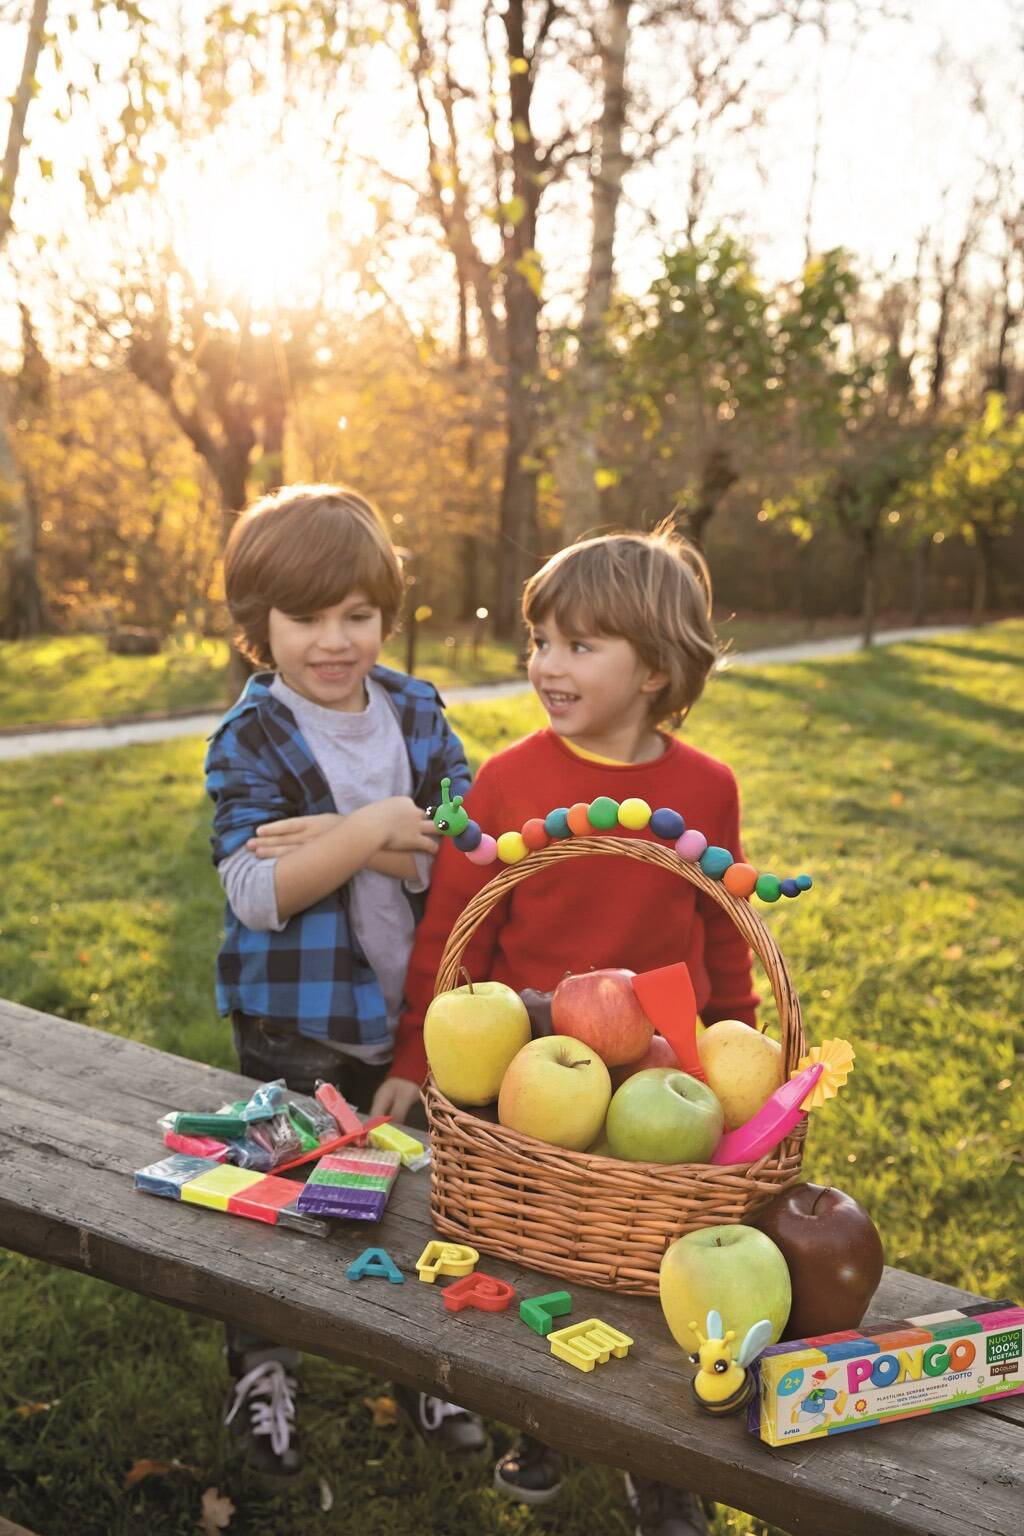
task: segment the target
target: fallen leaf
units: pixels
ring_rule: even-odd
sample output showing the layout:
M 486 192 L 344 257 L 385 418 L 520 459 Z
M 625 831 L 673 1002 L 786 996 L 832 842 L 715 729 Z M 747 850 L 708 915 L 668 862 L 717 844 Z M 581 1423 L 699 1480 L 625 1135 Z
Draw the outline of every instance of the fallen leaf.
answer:
M 77 960 L 80 965 L 86 966 L 90 964 L 90 957 L 88 953 L 84 951 L 79 951 L 76 957 Z
M 894 768 L 894 764 L 891 758 L 886 757 L 881 759 L 880 765 L 883 770 L 890 773 Z
M 963 949 L 960 944 L 955 943 L 948 946 L 944 951 L 944 958 L 951 961 L 956 961 L 961 959 L 963 955 Z
M 124 1487 L 129 1488 L 151 1476 L 163 1476 L 175 1471 L 199 1472 L 199 1467 L 182 1463 L 176 1458 L 170 1461 L 145 1459 L 136 1460 L 125 1476 Z
M 227 1529 L 236 1510 L 230 1499 L 225 1495 L 221 1495 L 216 1487 L 209 1487 L 203 1493 L 201 1503 L 201 1515 L 197 1524 L 201 1526 L 205 1536 L 217 1536 L 218 1532 Z
M 59 1399 L 52 1402 L 35 1402 L 18 1404 L 15 1411 L 24 1419 L 48 1411 L 57 1406 L 60 1400 Z
M 319 1477 L 320 1505 L 322 1512 L 330 1512 L 334 1504 L 334 1497 L 332 1488 L 325 1478 Z
M 1009 1088 L 1012 1083 L 1012 1079 L 1008 1078 L 1004 1078 L 996 1084 L 997 1091 L 1003 1091 Z
M 890 795 L 890 804 L 895 808 L 902 806 L 905 800 L 905 796 L 903 792 L 899 790 L 894 790 Z
M 54 794 L 51 798 L 51 805 L 58 807 L 62 806 L 64 803 L 64 797 L 58 794 Z
M 371 1410 L 373 1417 L 373 1427 L 394 1427 L 397 1422 L 397 1405 L 394 1399 L 388 1395 L 375 1398 L 364 1398 L 363 1403 Z

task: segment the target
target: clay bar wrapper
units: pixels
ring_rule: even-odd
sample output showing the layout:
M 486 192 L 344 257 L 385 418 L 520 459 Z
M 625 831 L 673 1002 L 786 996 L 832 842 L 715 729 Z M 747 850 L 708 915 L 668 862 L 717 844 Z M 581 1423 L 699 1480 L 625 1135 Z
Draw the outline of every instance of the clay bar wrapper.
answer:
M 329 1223 L 312 1214 L 300 1211 L 297 1204 L 281 1208 L 277 1213 L 277 1225 L 318 1236 L 326 1236 L 329 1231 Z
M 198 1176 L 220 1166 L 216 1159 L 176 1153 L 134 1173 L 134 1187 L 148 1193 L 179 1200 L 182 1186 Z

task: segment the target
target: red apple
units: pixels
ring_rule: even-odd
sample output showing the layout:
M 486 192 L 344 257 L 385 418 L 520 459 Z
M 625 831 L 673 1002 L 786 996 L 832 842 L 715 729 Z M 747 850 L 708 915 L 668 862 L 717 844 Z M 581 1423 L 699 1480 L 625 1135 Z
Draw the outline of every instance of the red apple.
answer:
M 576 1038 L 597 1052 L 609 1067 L 627 1064 L 644 1055 L 651 1043 L 654 1028 L 640 1006 L 631 984 L 634 972 L 627 969 L 607 968 L 565 977 L 558 985 L 552 999 L 552 1022 L 556 1033 Z
M 646 1053 L 637 1060 L 614 1068 L 611 1072 L 613 1088 L 617 1088 L 632 1075 L 647 1068 L 662 1067 L 680 1068 L 680 1064 L 676 1055 L 666 1039 L 660 1035 L 655 1034 Z
M 748 1218 L 748 1222 L 769 1236 L 785 1256 L 792 1282 L 792 1307 L 783 1339 L 795 1340 L 858 1327 L 881 1278 L 885 1259 L 881 1239 L 867 1211 L 852 1197 L 835 1188 L 801 1182 L 780 1193 Z

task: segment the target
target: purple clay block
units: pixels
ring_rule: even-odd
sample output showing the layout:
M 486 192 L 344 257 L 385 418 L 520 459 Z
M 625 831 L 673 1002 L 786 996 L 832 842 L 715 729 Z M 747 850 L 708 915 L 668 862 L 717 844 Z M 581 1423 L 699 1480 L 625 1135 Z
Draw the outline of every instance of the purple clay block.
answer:
M 300 1213 L 341 1219 L 380 1220 L 387 1202 L 385 1194 L 370 1190 L 347 1189 L 339 1186 L 307 1186 L 300 1195 L 296 1208 Z

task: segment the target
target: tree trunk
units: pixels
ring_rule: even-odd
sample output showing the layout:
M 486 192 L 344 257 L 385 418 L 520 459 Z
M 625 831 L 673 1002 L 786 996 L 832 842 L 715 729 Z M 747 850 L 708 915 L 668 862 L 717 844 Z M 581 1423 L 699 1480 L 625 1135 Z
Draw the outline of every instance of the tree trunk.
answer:
M 972 597 L 971 606 L 971 624 L 980 625 L 985 622 L 988 610 L 991 569 L 991 541 L 987 531 L 974 525 Z
M 876 581 L 877 541 L 875 528 L 863 530 L 862 538 L 862 646 L 867 649 L 873 645 L 876 619 Z
M 684 520 L 685 531 L 688 538 L 703 552 L 705 532 L 707 526 L 727 492 L 740 477 L 733 466 L 731 454 L 727 448 L 717 446 L 708 450 L 705 456 L 696 504 L 687 511 Z
M 571 381 L 572 396 L 564 425 L 556 472 L 563 503 L 563 538 L 569 543 L 592 529 L 601 521 L 601 500 L 596 478 L 599 464 L 597 409 L 606 370 L 600 353 L 606 315 L 611 302 L 616 219 L 627 162 L 621 145 L 626 109 L 625 73 L 631 0 L 608 0 L 601 43 L 603 101 L 598 140 L 600 162 L 592 177 L 592 229 L 590 263 L 580 328 L 577 357 Z
M 912 595 L 912 625 L 918 628 L 926 622 L 929 599 L 929 579 L 932 544 L 930 539 L 923 539 L 914 547 L 913 558 Z
M 9 640 L 27 638 L 40 633 L 44 627 L 44 613 L 37 575 L 37 518 L 30 492 L 20 471 L 11 446 L 5 399 L 0 390 L 0 534 L 3 568 L 0 574 L 0 638 Z

